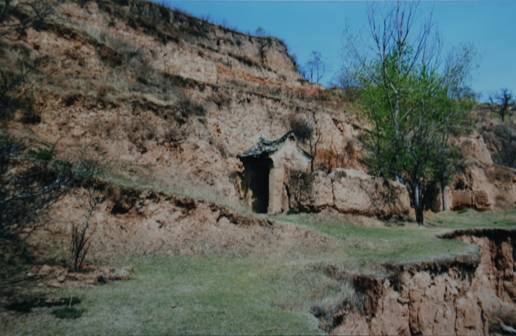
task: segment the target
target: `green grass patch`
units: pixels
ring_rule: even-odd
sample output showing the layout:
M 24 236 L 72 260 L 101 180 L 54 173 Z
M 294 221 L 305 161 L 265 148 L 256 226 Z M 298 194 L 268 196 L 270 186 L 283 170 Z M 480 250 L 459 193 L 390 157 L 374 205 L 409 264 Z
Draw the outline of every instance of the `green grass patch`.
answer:
M 454 240 L 440 239 L 436 236 L 452 229 L 480 227 L 495 227 L 516 228 L 515 220 L 516 210 L 495 213 L 467 211 L 461 214 L 445 213 L 433 216 L 426 226 L 404 223 L 391 223 L 389 227 L 376 220 L 365 223 L 357 217 L 322 214 L 305 214 L 272 216 L 281 225 L 295 225 L 329 237 L 328 248 L 323 251 L 304 250 L 301 245 L 292 253 L 245 257 L 217 256 L 208 257 L 194 256 L 170 256 L 120 257 L 116 262 L 120 264 L 132 264 L 135 268 L 135 277 L 131 280 L 93 287 L 55 290 L 55 294 L 66 297 L 77 296 L 81 298 L 82 315 L 77 319 L 56 318 L 49 309 L 16 316 L 5 321 L 5 334 L 20 334 L 63 335 L 67 334 L 82 335 L 102 334 L 117 335 L 137 334 L 156 335 L 172 334 L 191 335 L 247 334 L 258 335 L 280 334 L 285 335 L 322 334 L 317 320 L 310 312 L 314 306 L 331 307 L 343 302 L 358 300 L 349 282 L 332 279 L 323 272 L 324 267 L 331 265 L 348 272 L 381 273 L 383 263 L 407 263 L 454 258 L 459 255 L 478 252 L 476 247 Z
M 432 228 L 414 225 L 380 226 L 369 227 L 355 223 L 351 217 L 344 218 L 340 216 L 332 215 L 297 214 L 297 215 L 278 216 L 278 220 L 287 223 L 294 223 L 329 236 L 338 240 L 340 253 L 335 255 L 334 262 L 340 264 L 346 269 L 357 268 L 362 271 L 375 272 L 385 263 L 413 263 L 422 261 L 451 259 L 463 254 L 476 253 L 476 247 L 456 240 L 446 240 L 437 238 L 438 234 L 443 232 L 442 228 Z
M 427 221 L 428 225 L 441 228 L 456 229 L 481 228 L 516 228 L 516 208 L 508 210 L 500 211 L 490 211 L 480 212 L 470 209 L 465 209 L 459 213 L 460 212 L 444 212 L 436 214 L 432 218 Z
M 310 307 L 337 298 L 352 294 L 352 290 L 344 284 L 326 276 L 319 271 L 294 264 L 265 263 L 257 259 L 245 259 L 214 257 L 196 257 L 179 256 L 175 257 L 151 257 L 131 259 L 135 264 L 136 274 L 135 279 L 92 288 L 61 290 L 68 295 L 76 295 L 83 298 L 81 305 L 85 310 L 80 319 L 56 319 L 49 314 L 40 314 L 37 319 L 23 315 L 7 324 L 7 331 L 26 334 L 37 328 L 38 334 L 55 335 L 69 334 L 71 329 L 75 335 L 107 334 L 114 335 L 141 334 L 159 335 L 170 334 L 251 334 L 255 335 L 286 334 L 321 334 L 317 319 L 310 314 Z

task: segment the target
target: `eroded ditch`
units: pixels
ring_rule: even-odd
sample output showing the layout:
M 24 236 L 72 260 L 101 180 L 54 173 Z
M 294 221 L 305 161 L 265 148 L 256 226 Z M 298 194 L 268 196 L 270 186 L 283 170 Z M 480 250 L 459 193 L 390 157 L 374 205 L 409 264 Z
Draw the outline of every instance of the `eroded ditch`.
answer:
M 469 255 L 446 261 L 440 261 L 403 265 L 385 265 L 388 275 L 383 277 L 349 274 L 332 267 L 326 268 L 327 275 L 342 280 L 351 281 L 357 294 L 357 302 L 344 302 L 328 311 L 323 311 L 319 308 L 312 311 L 320 320 L 320 327 L 333 335 L 486 335 L 494 333 L 503 334 L 516 334 L 516 291 L 515 254 L 516 231 L 501 229 L 477 229 L 471 230 L 455 231 L 441 236 L 442 239 L 456 239 L 479 246 L 479 255 Z

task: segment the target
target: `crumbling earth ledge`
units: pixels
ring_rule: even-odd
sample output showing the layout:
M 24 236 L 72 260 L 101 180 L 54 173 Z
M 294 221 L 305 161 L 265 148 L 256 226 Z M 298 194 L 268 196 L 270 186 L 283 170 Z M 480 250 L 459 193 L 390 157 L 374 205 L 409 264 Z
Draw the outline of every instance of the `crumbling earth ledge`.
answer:
M 478 256 L 471 255 L 443 262 L 437 261 L 406 265 L 385 265 L 389 275 L 381 278 L 361 275 L 352 275 L 329 268 L 328 275 L 352 281 L 357 293 L 357 299 L 355 303 L 344 302 L 331 312 L 315 312 L 320 319 L 322 328 L 335 335 L 486 335 L 494 333 L 509 334 L 516 324 L 516 279 L 514 262 L 516 230 L 502 229 L 474 229 L 456 231 L 441 235 L 442 239 L 456 239 L 479 246 Z

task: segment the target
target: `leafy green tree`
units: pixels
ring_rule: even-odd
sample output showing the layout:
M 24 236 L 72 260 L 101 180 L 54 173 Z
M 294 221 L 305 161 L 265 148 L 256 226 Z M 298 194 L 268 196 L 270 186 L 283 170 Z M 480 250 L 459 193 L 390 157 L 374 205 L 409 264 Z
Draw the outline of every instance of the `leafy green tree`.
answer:
M 374 48 L 374 53 L 356 56 L 355 75 L 361 87 L 361 102 L 365 115 L 371 124 L 366 143 L 370 154 L 368 158 L 369 165 L 374 172 L 380 176 L 397 180 L 405 184 L 409 191 L 417 222 L 422 224 L 424 220 L 423 215 L 425 200 L 431 196 L 429 188 L 437 183 L 444 187 L 457 166 L 457 156 L 450 142 L 450 136 L 461 131 L 467 123 L 468 112 L 472 105 L 473 99 L 463 87 L 469 71 L 473 54 L 471 48 L 464 48 L 442 61 L 438 52 L 440 48 L 439 40 L 432 35 L 432 21 L 426 21 L 418 31 L 415 27 L 417 5 L 399 2 L 386 12 L 382 13 L 371 10 L 369 17 L 369 25 Z

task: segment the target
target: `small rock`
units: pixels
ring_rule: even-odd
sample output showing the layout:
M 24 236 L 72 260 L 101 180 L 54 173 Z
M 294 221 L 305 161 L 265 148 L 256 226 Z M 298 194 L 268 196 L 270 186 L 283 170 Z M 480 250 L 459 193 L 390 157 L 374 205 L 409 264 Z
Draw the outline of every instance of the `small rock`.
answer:
M 56 280 L 52 280 L 47 283 L 48 288 L 49 287 L 58 288 L 63 288 L 64 284 L 59 282 Z M 44 285 L 42 284 L 38 284 L 42 286 Z
M 54 269 L 50 266 L 48 265 L 44 265 L 40 267 L 38 273 L 40 275 L 46 275 L 50 274 L 53 270 Z
M 121 269 L 115 270 L 110 274 L 109 279 L 113 281 L 122 280 L 126 280 L 130 278 L 134 272 L 134 271 L 133 267 L 129 267 L 125 266 L 127 267 L 122 267 Z

